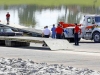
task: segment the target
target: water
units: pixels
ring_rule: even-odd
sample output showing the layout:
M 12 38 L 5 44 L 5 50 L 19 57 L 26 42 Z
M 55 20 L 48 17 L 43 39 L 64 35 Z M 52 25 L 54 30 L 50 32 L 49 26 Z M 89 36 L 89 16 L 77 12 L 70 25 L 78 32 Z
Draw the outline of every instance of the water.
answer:
M 0 20 L 2 21 L 6 21 L 6 16 L 5 16 L 7 12 L 9 12 L 11 16 L 10 19 L 10 23 L 13 23 L 28 27 L 29 27 L 41 30 L 45 27 L 44 26 L 48 25 L 50 29 L 54 23 L 55 24 L 57 25 L 59 21 L 63 21 L 67 23 L 81 23 L 83 19 L 81 18 L 85 15 L 83 14 L 100 14 L 100 7 L 95 8 L 91 6 L 92 7 L 80 6 L 74 6 L 76 5 L 70 6 L 66 6 L 52 7 L 48 7 L 33 5 L 13 5 L 9 6 L 3 5 L 4 6 L 0 6 Z

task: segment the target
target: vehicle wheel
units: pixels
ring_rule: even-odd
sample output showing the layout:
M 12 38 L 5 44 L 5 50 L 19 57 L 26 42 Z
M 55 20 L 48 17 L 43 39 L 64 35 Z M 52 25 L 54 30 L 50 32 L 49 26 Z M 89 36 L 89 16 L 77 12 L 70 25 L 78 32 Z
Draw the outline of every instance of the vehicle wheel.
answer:
M 93 34 L 93 38 L 94 42 L 99 43 L 100 43 L 100 32 L 94 32 Z
M 80 41 L 82 39 L 80 38 L 77 40 Z
M 74 38 L 70 38 L 69 40 L 68 38 L 69 42 L 72 42 L 70 43 L 74 42 Z

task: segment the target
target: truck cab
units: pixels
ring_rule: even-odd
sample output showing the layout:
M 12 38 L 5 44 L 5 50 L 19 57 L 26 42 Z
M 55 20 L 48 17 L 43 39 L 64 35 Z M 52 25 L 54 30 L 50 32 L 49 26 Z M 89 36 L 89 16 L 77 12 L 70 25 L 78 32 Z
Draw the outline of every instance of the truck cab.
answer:
M 82 38 L 88 40 L 94 40 L 94 42 L 100 42 L 100 27 L 99 29 L 100 25 L 100 15 L 85 15 L 84 18 L 83 23 L 82 34 Z
M 84 16 L 83 25 L 86 26 L 90 26 L 94 24 L 100 26 L 100 15 L 86 15 Z

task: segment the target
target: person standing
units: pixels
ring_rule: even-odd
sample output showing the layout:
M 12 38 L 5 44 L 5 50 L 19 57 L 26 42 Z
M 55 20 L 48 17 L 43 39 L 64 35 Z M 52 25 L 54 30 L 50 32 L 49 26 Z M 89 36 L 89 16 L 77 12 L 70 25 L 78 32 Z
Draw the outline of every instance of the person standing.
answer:
M 52 38 L 55 38 L 56 36 L 56 30 L 55 32 L 56 28 L 54 23 L 52 29 L 51 27 L 52 34 Z
M 49 38 L 51 33 L 50 34 L 50 29 L 49 31 L 48 26 L 45 26 L 42 34 L 42 37 L 47 38 Z M 46 46 L 48 45 L 44 42 L 42 46 Z
M 50 29 L 49 31 L 48 26 L 45 26 L 42 34 L 43 37 L 48 38 L 50 37 Z
M 60 25 L 59 23 L 58 25 L 55 31 L 56 31 L 56 38 L 58 39 L 62 39 L 63 29 Z
M 9 24 L 10 16 L 9 12 L 7 12 L 6 16 L 7 24 Z
M 75 45 L 79 45 L 78 33 L 80 32 L 81 35 L 81 30 L 77 24 L 78 23 L 75 23 L 74 34 Z

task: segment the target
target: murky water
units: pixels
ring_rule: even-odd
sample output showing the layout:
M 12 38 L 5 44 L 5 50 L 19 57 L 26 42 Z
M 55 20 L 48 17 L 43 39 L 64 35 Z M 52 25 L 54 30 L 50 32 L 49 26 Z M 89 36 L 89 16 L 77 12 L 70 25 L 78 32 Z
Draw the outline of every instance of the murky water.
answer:
M 80 23 L 82 22 L 82 18 L 84 15 L 85 14 L 100 14 L 100 7 L 95 8 L 91 6 L 92 7 L 73 6 L 67 6 L 51 7 L 38 6 L 34 5 L 17 5 L 19 6 L 15 5 L 9 6 L 3 5 L 5 6 L 0 6 L 0 20 L 2 21 L 6 21 L 6 16 L 5 16 L 7 12 L 9 12 L 11 16 L 10 19 L 10 23 L 13 23 L 29 27 L 33 27 L 33 28 L 42 30 L 44 27 L 44 26 L 48 25 L 50 29 L 52 26 L 52 24 L 56 24 L 60 21 L 63 21 L 67 23 Z

